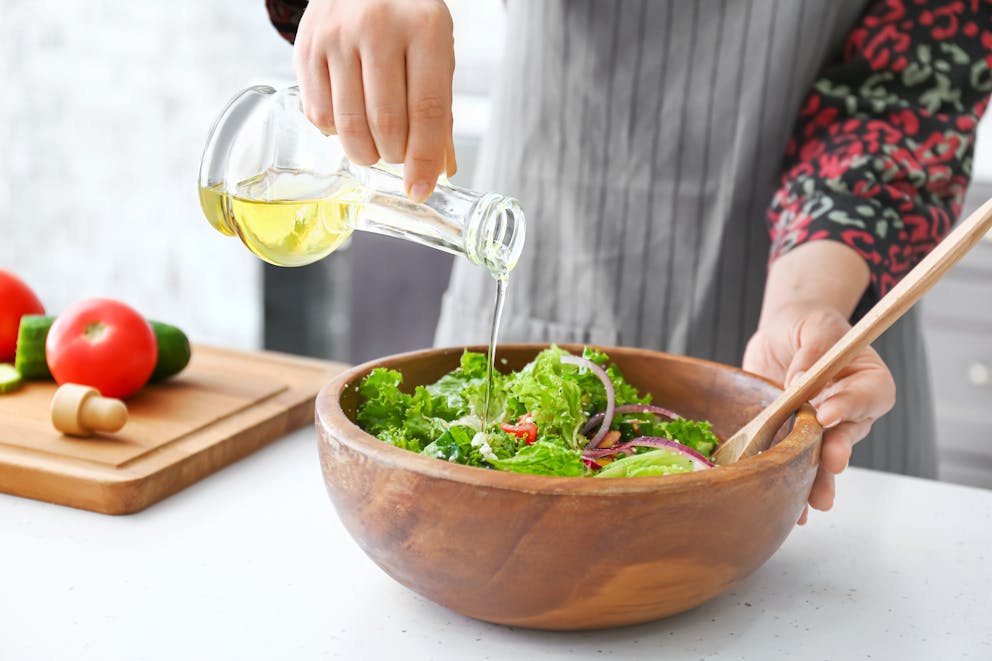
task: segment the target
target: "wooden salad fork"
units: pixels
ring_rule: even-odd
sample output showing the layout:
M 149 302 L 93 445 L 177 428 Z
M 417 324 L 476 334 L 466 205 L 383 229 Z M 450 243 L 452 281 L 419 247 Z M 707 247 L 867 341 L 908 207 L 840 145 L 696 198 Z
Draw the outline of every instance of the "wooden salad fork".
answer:
M 992 229 L 992 198 L 965 219 L 818 360 L 753 419 L 718 447 L 712 458 L 718 464 L 729 464 L 767 449 L 775 433 L 798 408 L 816 394 L 839 372 L 904 314 L 953 266 Z

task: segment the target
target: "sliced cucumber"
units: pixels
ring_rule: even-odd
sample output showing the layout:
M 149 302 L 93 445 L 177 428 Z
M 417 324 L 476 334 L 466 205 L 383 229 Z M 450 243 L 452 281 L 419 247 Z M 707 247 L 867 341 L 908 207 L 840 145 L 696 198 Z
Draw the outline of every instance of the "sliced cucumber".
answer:
M 30 380 L 53 379 L 47 364 L 45 349 L 47 336 L 56 317 L 40 315 L 26 315 L 21 318 L 18 334 L 15 359 L 14 365 L 24 379 Z
M 12 392 L 20 388 L 23 382 L 20 372 L 14 366 L 7 363 L 0 363 L 0 393 L 7 393 Z

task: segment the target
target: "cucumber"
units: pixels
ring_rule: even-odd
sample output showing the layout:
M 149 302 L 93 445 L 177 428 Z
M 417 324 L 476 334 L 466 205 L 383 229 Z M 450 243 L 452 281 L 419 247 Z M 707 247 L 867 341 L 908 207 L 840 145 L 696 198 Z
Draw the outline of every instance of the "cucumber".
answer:
M 7 393 L 12 392 L 20 388 L 23 382 L 21 375 L 14 366 L 7 363 L 0 363 L 0 393 Z
M 25 380 L 53 379 L 46 361 L 45 347 L 47 336 L 55 318 L 51 316 L 39 315 L 26 315 L 21 318 L 18 333 L 14 366 Z
M 191 355 L 191 350 L 188 338 L 180 329 L 175 326 L 157 321 L 148 320 L 155 334 L 158 344 L 158 351 L 156 364 L 150 379 L 153 382 L 160 381 L 175 375 L 184 369 L 189 362 Z

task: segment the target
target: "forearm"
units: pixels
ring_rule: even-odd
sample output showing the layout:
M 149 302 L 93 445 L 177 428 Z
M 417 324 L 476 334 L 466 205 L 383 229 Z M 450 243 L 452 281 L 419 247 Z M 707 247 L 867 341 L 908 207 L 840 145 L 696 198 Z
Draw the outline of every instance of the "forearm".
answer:
M 777 318 L 785 307 L 801 306 L 807 308 L 825 307 L 838 312 L 845 318 L 850 318 L 869 284 L 869 269 L 863 257 L 850 247 L 836 241 L 820 240 L 802 244 L 775 260 L 769 268 L 762 306 L 759 328 Z

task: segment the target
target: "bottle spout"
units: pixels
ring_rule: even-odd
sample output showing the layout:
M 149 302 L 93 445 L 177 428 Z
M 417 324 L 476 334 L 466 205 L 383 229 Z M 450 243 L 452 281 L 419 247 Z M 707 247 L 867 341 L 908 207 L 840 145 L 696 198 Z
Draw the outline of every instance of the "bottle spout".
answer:
M 480 197 L 472 212 L 472 221 L 467 224 L 468 232 L 466 239 L 467 255 L 471 261 L 487 267 L 496 278 L 503 279 L 515 267 L 523 248 L 526 230 L 525 216 L 519 202 L 513 198 L 494 193 L 487 193 Z
M 525 216 L 517 200 L 497 193 L 477 193 L 440 180 L 429 198 L 421 204 L 410 201 L 404 192 L 402 172 L 378 165 L 367 168 L 355 168 L 356 175 L 365 192 L 356 228 L 416 242 L 450 253 L 463 255 L 473 263 L 485 267 L 498 279 L 504 278 L 515 266 L 521 254 L 525 238 Z

